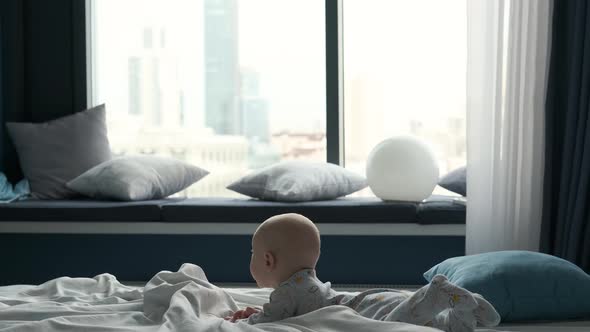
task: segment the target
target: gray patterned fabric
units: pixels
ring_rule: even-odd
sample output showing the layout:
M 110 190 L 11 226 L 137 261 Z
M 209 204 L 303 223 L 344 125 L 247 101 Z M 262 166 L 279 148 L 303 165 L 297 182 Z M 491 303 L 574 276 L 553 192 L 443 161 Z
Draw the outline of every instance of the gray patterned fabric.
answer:
M 470 292 L 449 282 L 445 276 L 437 275 L 430 282 L 413 293 L 389 289 L 369 289 L 358 294 L 342 292 L 338 293 L 332 290 L 329 282 L 324 283 L 318 279 L 314 269 L 304 269 L 295 273 L 287 280 L 279 284 L 270 295 L 270 301 L 264 304 L 262 310 L 255 313 L 243 320 L 249 324 L 269 323 L 305 314 L 327 306 L 336 305 L 343 305 L 351 308 L 364 317 L 380 321 L 404 322 L 424 326 L 436 319 L 438 328 L 444 331 L 462 332 L 473 331 L 475 326 L 479 323 L 484 326 L 496 326 L 501 319 L 491 304 L 482 297 Z M 453 310 L 452 320 L 448 316 L 448 310 Z M 472 328 L 462 329 L 463 324 Z
M 127 201 L 147 200 L 164 198 L 182 190 L 206 176 L 209 172 L 198 167 L 176 159 L 152 156 L 137 155 L 117 158 L 92 168 L 67 184 L 69 188 L 90 197 L 104 199 L 113 199 Z
M 336 293 L 331 287 L 331 282 L 322 283 L 317 277 L 314 269 L 304 269 L 295 273 L 287 280 L 281 283 L 270 295 L 270 302 L 263 305 L 263 310 L 252 315 L 244 321 L 250 324 L 255 324 L 272 322 L 305 314 L 330 305 L 338 305 L 344 296 Z
M 61 199 L 73 197 L 77 194 L 66 187 L 66 183 L 91 168 L 111 159 L 111 153 L 107 133 L 104 104 L 91 109 L 44 123 L 16 123 L 10 122 L 6 124 L 8 131 L 16 148 L 24 175 L 29 181 L 33 199 Z
M 276 164 L 251 173 L 231 184 L 226 188 L 244 195 L 263 200 L 290 202 L 325 200 L 333 199 L 353 193 L 368 186 L 365 178 L 334 164 L 326 163 L 294 161 L 289 161 Z

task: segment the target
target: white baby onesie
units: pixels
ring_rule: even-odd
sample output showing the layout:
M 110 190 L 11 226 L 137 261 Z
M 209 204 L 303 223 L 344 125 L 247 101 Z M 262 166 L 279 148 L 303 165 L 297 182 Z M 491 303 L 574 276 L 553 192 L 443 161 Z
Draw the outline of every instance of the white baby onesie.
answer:
M 329 305 L 339 304 L 343 296 L 337 294 L 331 288 L 330 282 L 323 283 L 317 278 L 313 269 L 304 269 L 294 274 L 286 281 L 280 284 L 270 295 L 270 302 L 264 305 L 261 312 L 251 315 L 247 320 L 248 324 L 253 324 L 276 321 L 295 316 L 301 315 Z
M 314 269 L 305 269 L 294 274 L 286 281 L 280 284 L 270 295 L 270 302 L 264 305 L 261 311 L 250 316 L 246 321 L 250 324 L 272 322 L 300 315 L 331 305 L 342 305 L 350 307 L 365 317 L 379 320 L 404 322 L 419 325 L 432 325 L 445 331 L 458 332 L 471 332 L 478 323 L 485 326 L 496 326 L 499 321 L 499 316 L 492 306 L 480 296 L 452 284 L 442 275 L 435 276 L 431 282 L 414 293 L 404 292 L 388 289 L 374 289 L 355 294 L 338 293 L 332 290 L 329 282 L 323 283 L 317 278 Z

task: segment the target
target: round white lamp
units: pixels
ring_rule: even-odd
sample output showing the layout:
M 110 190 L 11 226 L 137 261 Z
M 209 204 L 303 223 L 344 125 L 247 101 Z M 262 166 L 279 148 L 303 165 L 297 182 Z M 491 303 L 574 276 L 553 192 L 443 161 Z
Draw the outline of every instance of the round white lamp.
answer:
M 370 153 L 367 161 L 366 174 L 368 184 L 375 195 L 383 200 L 389 201 L 393 200 L 402 201 L 421 201 L 431 195 L 439 179 L 439 171 L 435 156 L 427 144 L 417 138 L 409 136 L 400 136 L 387 139 L 378 144 Z

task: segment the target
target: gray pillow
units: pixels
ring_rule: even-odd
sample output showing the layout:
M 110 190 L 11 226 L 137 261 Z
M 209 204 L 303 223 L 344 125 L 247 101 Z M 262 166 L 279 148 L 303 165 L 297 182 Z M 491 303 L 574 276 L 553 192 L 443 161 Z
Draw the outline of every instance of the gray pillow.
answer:
M 94 108 L 44 123 L 16 123 L 10 122 L 6 124 L 10 136 L 16 148 L 24 176 L 29 180 L 32 198 L 45 199 L 62 199 L 78 195 L 66 187 L 66 183 L 94 166 L 111 159 L 111 153 L 107 133 L 104 104 Z
M 448 190 L 456 193 L 466 197 L 466 166 L 454 170 L 450 172 L 444 176 L 439 180 L 438 185 Z
M 290 202 L 322 200 L 332 199 L 353 193 L 368 186 L 365 178 L 334 164 L 325 163 L 294 161 L 289 161 L 276 164 L 251 173 L 231 184 L 226 188 L 244 195 L 263 200 Z
M 102 199 L 112 199 L 128 201 L 159 199 L 169 196 L 182 190 L 206 176 L 209 172 L 198 167 L 182 161 L 170 158 L 140 155 L 136 156 L 128 156 L 112 159 L 89 170 L 66 184 L 69 188 L 90 197 Z

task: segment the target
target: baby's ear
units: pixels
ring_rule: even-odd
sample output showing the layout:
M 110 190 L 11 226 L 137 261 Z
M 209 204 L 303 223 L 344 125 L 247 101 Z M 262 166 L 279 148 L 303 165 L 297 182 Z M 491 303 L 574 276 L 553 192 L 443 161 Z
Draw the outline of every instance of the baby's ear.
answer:
M 274 256 L 272 252 L 268 251 L 264 253 L 265 264 L 266 268 L 270 270 L 269 271 L 275 268 L 276 262 L 275 256 Z

